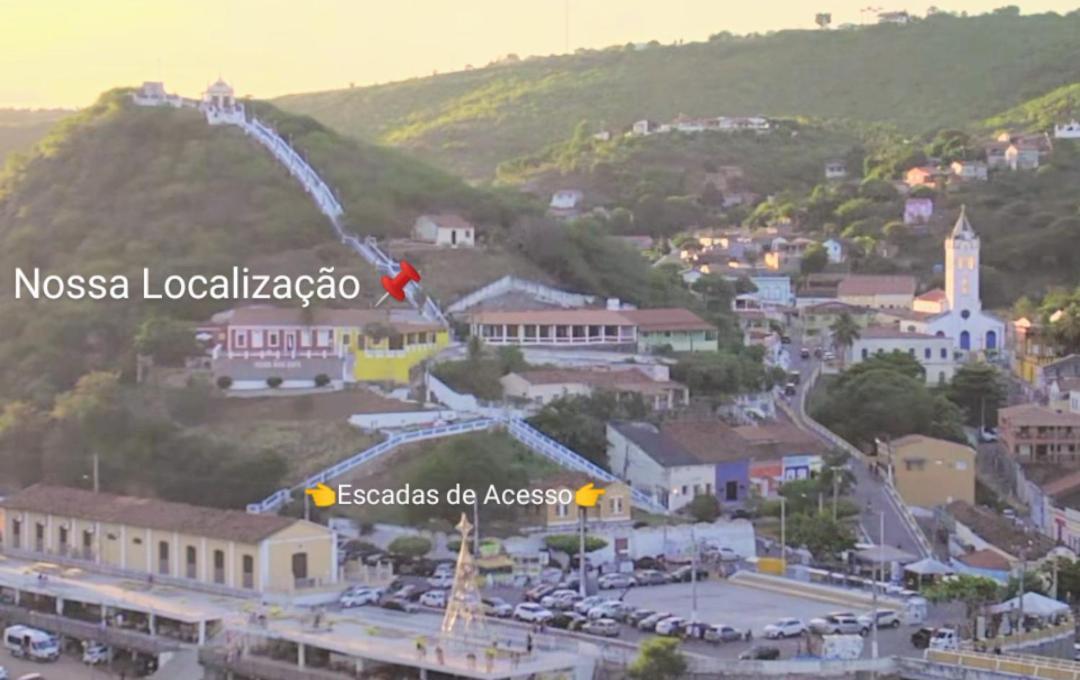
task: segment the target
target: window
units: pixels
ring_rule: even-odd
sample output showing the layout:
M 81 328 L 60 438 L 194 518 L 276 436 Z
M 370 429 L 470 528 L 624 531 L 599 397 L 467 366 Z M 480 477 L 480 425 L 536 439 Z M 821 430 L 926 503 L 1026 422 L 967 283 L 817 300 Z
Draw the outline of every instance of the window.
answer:
M 622 514 L 623 510 L 623 497 L 617 497 L 612 499 L 612 513 L 617 515 Z
M 400 350 L 404 348 L 404 336 L 401 334 L 395 334 L 389 337 L 389 344 L 388 346 L 390 350 Z
M 158 572 L 165 575 L 169 574 L 169 543 L 166 541 L 159 541 L 158 560 Z
M 342 338 L 342 344 L 346 347 L 350 345 L 351 337 L 349 334 L 345 334 Z
M 867 348 L 863 348 L 861 351 L 861 358 L 865 360 L 866 359 L 867 359 L 869 354 Z
M 22 522 L 18 519 L 12 519 L 12 531 L 13 547 L 17 549 L 21 547 L 21 540 Z
M 947 348 L 943 347 L 940 350 L 940 358 L 945 360 L 948 356 L 948 352 Z
M 681 488 L 681 494 L 683 495 L 687 495 L 688 493 L 688 489 L 687 485 L 682 485 Z
M 725 500 L 730 501 L 734 501 L 738 500 L 738 484 L 736 481 L 732 480 L 725 483 Z
M 929 348 L 925 348 L 924 353 L 924 358 L 927 360 L 931 359 L 932 355 L 932 350 Z
M 968 466 L 966 461 L 955 461 L 955 470 L 962 471 L 966 470 Z
M 68 527 L 61 526 L 58 531 L 58 535 L 59 543 L 61 550 L 65 549 L 67 545 L 68 541 Z
M 921 471 L 925 469 L 926 462 L 925 459 L 908 459 L 904 461 L 906 471 Z
M 142 545 L 142 539 L 139 537 L 134 537 L 132 542 L 136 545 Z
M 242 332 L 234 332 L 234 343 L 237 348 L 245 348 L 247 344 L 247 338 L 246 333 Z
M 909 348 L 909 352 L 908 350 L 909 356 L 911 356 L 913 359 L 915 356 L 915 348 L 911 347 L 913 348 Z
M 566 518 L 569 514 L 569 504 L 565 504 L 559 503 L 555 507 L 556 516 L 560 518 Z

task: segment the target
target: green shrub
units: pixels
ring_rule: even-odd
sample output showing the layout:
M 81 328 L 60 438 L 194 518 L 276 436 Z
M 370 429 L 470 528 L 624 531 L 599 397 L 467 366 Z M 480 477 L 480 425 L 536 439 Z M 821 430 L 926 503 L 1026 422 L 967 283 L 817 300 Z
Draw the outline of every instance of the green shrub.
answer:
M 326 373 L 321 373 L 316 375 L 314 379 L 314 383 L 316 387 L 323 387 L 329 384 L 331 381 L 330 377 Z
M 432 544 L 430 540 L 421 536 L 399 536 L 389 544 L 388 549 L 391 554 L 407 557 L 421 557 L 429 552 L 432 548 Z
M 233 379 L 229 376 L 222 375 L 218 377 L 216 381 L 218 388 L 225 390 L 229 389 L 233 383 Z
M 266 379 L 266 384 L 271 388 L 277 388 L 281 386 L 283 382 L 282 378 L 278 376 L 272 376 Z

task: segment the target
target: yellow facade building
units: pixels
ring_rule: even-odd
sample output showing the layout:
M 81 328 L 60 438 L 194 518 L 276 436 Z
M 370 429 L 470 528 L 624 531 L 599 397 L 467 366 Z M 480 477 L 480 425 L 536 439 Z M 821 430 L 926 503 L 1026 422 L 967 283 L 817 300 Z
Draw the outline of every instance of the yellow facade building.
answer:
M 890 442 L 887 447 L 888 461 L 895 487 L 907 505 L 930 508 L 958 501 L 974 503 L 975 493 L 975 452 L 971 447 L 953 442 L 920 435 L 909 435 Z
M 106 570 L 158 578 L 165 582 L 208 586 L 257 593 L 297 593 L 337 582 L 337 554 L 333 533 L 327 528 L 312 522 L 274 515 L 262 515 L 62 487 L 37 484 L 0 501 L 3 514 L 3 551 L 28 558 L 69 560 Z
M 586 475 L 574 472 L 562 472 L 536 485 L 546 489 L 564 489 L 573 492 L 589 482 L 594 482 L 595 486 L 604 490 L 595 507 L 587 509 L 586 519 L 590 526 L 616 524 L 627 524 L 631 522 L 632 497 L 630 487 L 623 482 L 597 483 Z M 578 506 L 572 502 L 568 504 L 550 504 L 543 506 L 543 525 L 548 528 L 573 528 L 579 524 Z

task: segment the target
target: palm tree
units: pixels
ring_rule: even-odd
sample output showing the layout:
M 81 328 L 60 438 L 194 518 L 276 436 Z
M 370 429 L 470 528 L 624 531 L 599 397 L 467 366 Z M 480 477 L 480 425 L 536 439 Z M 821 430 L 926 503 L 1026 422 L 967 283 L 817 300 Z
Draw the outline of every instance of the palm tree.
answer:
M 833 323 L 830 327 L 833 343 L 840 355 L 841 370 L 843 369 L 846 357 L 846 352 L 861 335 L 861 329 L 858 324 L 848 312 L 843 312 Z

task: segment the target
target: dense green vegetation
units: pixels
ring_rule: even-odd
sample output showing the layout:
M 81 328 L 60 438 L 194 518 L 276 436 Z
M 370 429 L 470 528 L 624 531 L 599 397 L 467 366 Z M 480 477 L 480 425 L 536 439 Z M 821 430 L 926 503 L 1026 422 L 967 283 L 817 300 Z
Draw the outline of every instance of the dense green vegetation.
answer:
M 71 114 L 71 111 L 60 109 L 0 109 L 0 168 L 4 167 L 7 158 L 16 153 L 26 153 L 42 138 L 46 135 L 56 122 Z
M 550 402 L 528 421 L 534 427 L 603 468 L 608 469 L 606 425 L 613 420 L 641 420 L 650 414 L 650 410 L 639 394 L 619 398 L 611 392 L 600 391 L 588 396 L 577 395 L 561 397 Z
M 941 126 L 963 126 L 1075 81 L 1075 40 L 1080 28 L 1080 14 L 1020 16 L 1014 7 L 989 14 L 964 18 L 941 13 L 905 26 L 885 25 L 846 30 L 795 30 L 741 37 L 720 32 L 707 42 L 639 49 L 624 45 L 572 55 L 504 62 L 484 68 L 378 86 L 289 96 L 278 100 L 285 109 L 313 115 L 336 130 L 352 136 L 399 145 L 472 176 L 490 176 L 500 162 L 528 154 L 570 136 L 581 121 L 589 121 L 590 129 L 623 129 L 638 119 L 670 120 L 679 114 L 797 116 L 891 122 L 913 133 Z

